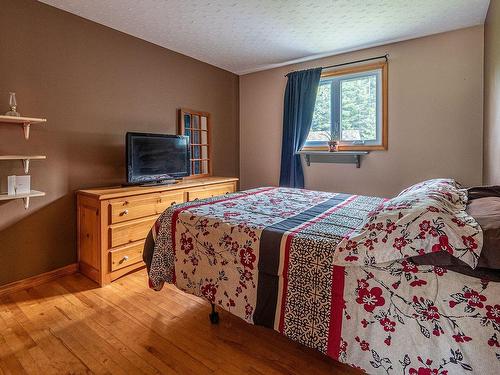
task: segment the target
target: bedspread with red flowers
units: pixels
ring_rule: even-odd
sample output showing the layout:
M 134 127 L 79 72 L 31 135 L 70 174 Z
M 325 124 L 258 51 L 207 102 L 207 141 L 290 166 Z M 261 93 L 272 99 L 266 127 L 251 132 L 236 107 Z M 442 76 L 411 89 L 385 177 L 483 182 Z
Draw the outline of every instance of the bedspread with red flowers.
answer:
M 463 373 L 486 374 L 500 374 L 500 285 L 443 269 L 439 267 L 416 265 L 409 260 L 399 260 L 369 267 L 345 267 L 344 303 L 339 360 L 360 367 L 368 373 L 421 374 L 459 374 Z
M 291 339 L 318 350 L 331 357 L 370 373 L 393 374 L 415 374 L 498 373 L 500 353 L 500 284 L 459 274 L 437 267 L 416 265 L 408 258 L 373 264 L 348 266 L 336 264 L 334 255 L 340 242 L 366 221 L 369 214 L 385 201 L 380 198 L 282 188 L 261 188 L 179 205 L 164 212 L 153 228 L 154 244 L 151 260 L 147 262 L 151 287 L 160 290 L 164 282 L 173 283 L 180 289 L 203 298 L 251 323 L 273 328 Z

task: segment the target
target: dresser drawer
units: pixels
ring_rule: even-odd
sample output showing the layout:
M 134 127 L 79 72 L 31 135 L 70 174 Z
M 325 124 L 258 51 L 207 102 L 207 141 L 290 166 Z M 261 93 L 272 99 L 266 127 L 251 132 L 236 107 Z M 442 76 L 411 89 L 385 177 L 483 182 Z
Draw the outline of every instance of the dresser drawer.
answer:
M 151 195 L 144 197 L 132 198 L 124 200 L 120 200 L 110 203 L 110 220 L 111 224 L 123 222 L 139 218 L 148 217 L 148 216 L 160 214 L 173 204 L 182 203 L 184 195 L 183 193 L 169 193 L 171 194 Z
M 110 247 L 114 247 L 145 239 L 148 233 L 152 227 L 159 215 L 155 216 L 136 220 L 125 223 L 120 224 L 116 224 L 109 227 L 110 235 Z
M 225 194 L 232 193 L 235 191 L 233 184 L 227 184 L 225 185 L 218 185 L 211 187 L 201 188 L 203 189 L 190 190 L 188 193 L 188 197 L 189 201 L 200 199 L 208 198 Z
M 144 241 L 140 241 L 135 243 L 118 248 L 110 251 L 110 270 L 113 271 L 141 262 L 142 262 L 142 257 L 144 245 Z

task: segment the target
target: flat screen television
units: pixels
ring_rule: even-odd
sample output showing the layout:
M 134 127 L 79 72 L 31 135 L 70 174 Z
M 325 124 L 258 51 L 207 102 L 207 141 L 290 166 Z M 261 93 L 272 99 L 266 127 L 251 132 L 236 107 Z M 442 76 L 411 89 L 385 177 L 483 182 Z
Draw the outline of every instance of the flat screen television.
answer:
M 190 155 L 189 138 L 186 136 L 128 132 L 126 136 L 127 184 L 158 184 L 171 182 L 176 179 L 182 178 L 190 175 Z

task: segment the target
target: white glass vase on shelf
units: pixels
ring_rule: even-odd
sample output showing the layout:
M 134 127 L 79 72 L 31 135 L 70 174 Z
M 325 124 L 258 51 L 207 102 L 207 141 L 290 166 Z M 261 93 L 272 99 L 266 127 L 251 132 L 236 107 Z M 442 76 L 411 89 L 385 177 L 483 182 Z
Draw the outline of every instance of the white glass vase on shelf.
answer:
M 4 115 L 8 116 L 12 116 L 19 117 L 20 115 L 21 114 L 16 111 L 17 107 L 17 104 L 16 97 L 14 92 L 10 92 L 9 104 L 10 110 Z

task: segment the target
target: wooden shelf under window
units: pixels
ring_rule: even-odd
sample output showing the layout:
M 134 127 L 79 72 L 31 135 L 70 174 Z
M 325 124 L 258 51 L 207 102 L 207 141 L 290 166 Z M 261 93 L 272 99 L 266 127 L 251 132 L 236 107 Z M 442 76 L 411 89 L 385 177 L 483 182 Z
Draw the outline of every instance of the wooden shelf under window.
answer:
M 356 168 L 360 168 L 361 162 L 361 156 L 369 154 L 369 151 L 340 151 L 332 152 L 326 151 L 303 150 L 296 153 L 305 156 L 307 166 L 310 166 L 311 163 L 344 163 L 355 164 Z

